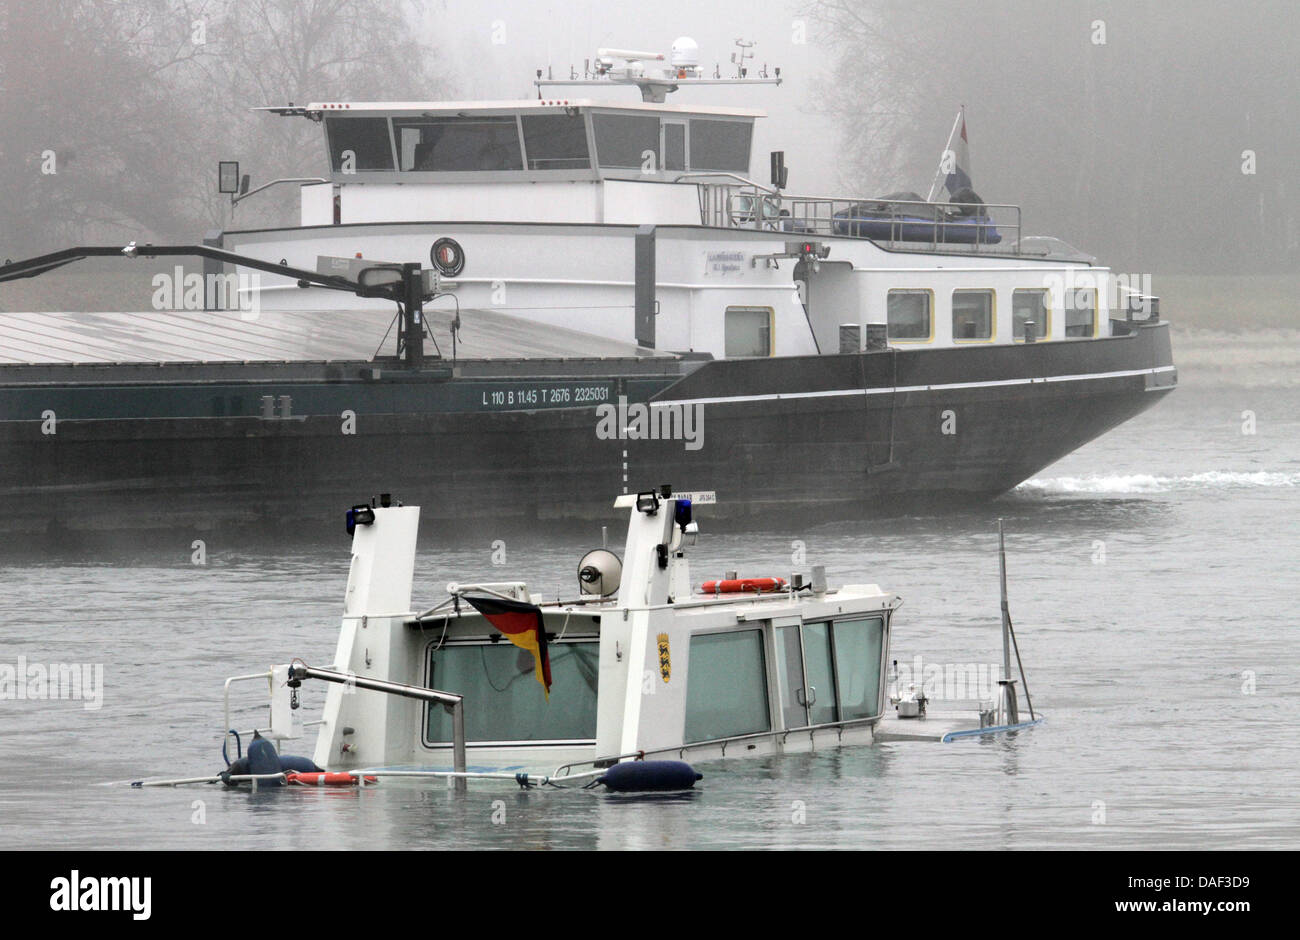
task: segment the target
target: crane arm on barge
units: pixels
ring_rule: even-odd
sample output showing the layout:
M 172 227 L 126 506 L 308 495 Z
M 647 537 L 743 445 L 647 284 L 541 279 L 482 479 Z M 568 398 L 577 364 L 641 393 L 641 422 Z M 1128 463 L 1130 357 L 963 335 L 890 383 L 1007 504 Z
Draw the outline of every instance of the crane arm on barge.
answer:
M 436 280 L 417 263 L 378 263 L 360 270 L 355 281 L 339 275 L 331 275 L 240 254 L 210 245 L 138 245 L 133 241 L 124 247 L 110 246 L 77 246 L 18 261 L 6 260 L 0 267 L 0 283 L 38 276 L 87 257 L 198 257 L 296 279 L 300 287 L 313 286 L 354 293 L 358 296 L 391 300 L 397 304 L 403 325 L 399 351 L 408 367 L 419 370 L 424 362 L 423 303 L 436 295 Z

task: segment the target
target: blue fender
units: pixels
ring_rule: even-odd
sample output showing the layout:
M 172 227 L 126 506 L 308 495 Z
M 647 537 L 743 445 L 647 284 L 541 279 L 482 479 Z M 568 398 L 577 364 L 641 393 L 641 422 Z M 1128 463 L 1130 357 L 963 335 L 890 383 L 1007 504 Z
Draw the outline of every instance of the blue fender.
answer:
M 702 779 L 703 775 L 698 773 L 687 763 L 680 761 L 630 761 L 617 764 L 607 770 L 599 780 L 612 792 L 658 792 L 691 789 L 696 781 Z

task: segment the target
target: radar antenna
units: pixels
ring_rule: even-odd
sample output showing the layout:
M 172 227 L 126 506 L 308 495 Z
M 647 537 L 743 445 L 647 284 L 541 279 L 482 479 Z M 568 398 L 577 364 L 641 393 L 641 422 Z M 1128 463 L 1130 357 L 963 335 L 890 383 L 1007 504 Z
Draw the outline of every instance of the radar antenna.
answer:
M 535 84 L 540 99 L 544 86 L 636 85 L 640 90 L 644 102 L 663 103 L 667 95 L 686 85 L 761 84 L 781 85 L 781 68 L 775 67 L 770 78 L 765 64 L 758 77 L 749 78 L 745 60 L 753 57 L 751 50 L 755 42 L 735 41 L 740 51 L 732 54 L 732 62 L 736 63 L 737 73 L 734 78 L 722 78 L 720 67 L 715 67 L 712 77 L 706 77 L 699 64 L 697 43 L 688 37 L 679 37 L 672 45 L 671 57 L 655 52 L 606 48 L 598 49 L 594 62 L 584 62 L 583 78 L 577 78 L 577 69 L 571 65 L 569 79 L 553 79 L 549 68 L 546 78 L 542 78 L 542 70 L 538 69 Z

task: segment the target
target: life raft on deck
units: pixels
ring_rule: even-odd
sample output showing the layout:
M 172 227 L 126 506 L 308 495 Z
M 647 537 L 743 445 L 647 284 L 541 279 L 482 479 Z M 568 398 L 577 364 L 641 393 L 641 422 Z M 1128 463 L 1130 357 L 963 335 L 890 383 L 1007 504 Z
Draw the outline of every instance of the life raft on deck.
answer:
M 707 581 L 702 586 L 703 593 L 710 594 L 755 593 L 757 594 L 777 592 L 785 588 L 787 582 L 783 578 L 775 577 L 761 577 L 759 578 L 741 578 Z

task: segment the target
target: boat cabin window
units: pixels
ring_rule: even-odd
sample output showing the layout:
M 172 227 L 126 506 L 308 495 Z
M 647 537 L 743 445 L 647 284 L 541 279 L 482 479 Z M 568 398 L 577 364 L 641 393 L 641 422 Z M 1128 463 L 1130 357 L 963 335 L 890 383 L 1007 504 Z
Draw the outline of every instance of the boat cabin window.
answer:
M 887 305 L 887 335 L 889 339 L 908 340 L 929 340 L 932 335 L 932 317 L 933 298 L 930 290 L 906 289 L 893 289 L 888 292 Z
M 595 638 L 549 643 L 552 680 L 549 702 L 535 676 L 533 655 L 504 640 L 497 642 L 450 644 L 429 653 L 427 686 L 464 695 L 465 734 L 468 743 L 571 741 L 594 741 L 596 736 L 599 642 Z M 442 706 L 431 705 L 426 708 L 426 747 L 452 743 L 452 717 Z
M 517 122 L 513 116 L 476 116 L 472 117 L 403 118 L 394 120 L 394 131 L 397 141 L 400 169 L 404 171 L 486 171 L 519 170 L 523 168 Z
M 994 311 L 995 307 L 994 292 L 990 290 L 957 290 L 952 293 L 952 336 L 955 341 L 975 341 L 992 339 L 994 332 Z
M 789 729 L 876 717 L 881 713 L 881 680 L 884 646 L 884 618 L 877 616 L 779 627 L 775 635 L 777 658 L 778 692 L 784 729 Z
M 689 647 L 689 673 L 685 713 L 684 742 L 691 743 L 771 730 L 767 694 L 762 632 L 758 630 L 741 630 L 723 633 L 692 635 Z
M 807 681 L 804 690 L 807 712 L 806 724 L 811 725 L 828 724 L 837 720 L 837 696 L 832 659 L 831 628 L 829 622 L 803 624 L 804 674 Z
M 1096 335 L 1096 292 L 1094 288 L 1070 290 L 1066 294 L 1065 325 L 1065 336 L 1070 337 L 1092 337 Z
M 1026 331 L 1026 323 L 1030 321 L 1034 322 L 1034 333 L 1036 340 L 1050 336 L 1050 307 L 1049 292 L 1044 289 L 1016 289 L 1013 293 L 1013 339 L 1024 340 Z
M 726 307 L 724 323 L 725 358 L 758 357 L 768 357 L 772 355 L 772 324 L 774 317 L 774 309 L 766 307 Z
M 734 121 L 691 119 L 690 124 L 690 166 L 692 170 L 726 171 L 744 174 L 748 172 L 750 163 L 751 124 L 747 121 Z
M 616 168 L 646 168 L 648 172 L 656 172 L 660 167 L 660 135 L 659 118 L 652 116 L 608 114 L 593 114 L 593 124 L 598 157 L 601 166 Z
M 670 171 L 683 171 L 687 170 L 686 153 L 686 123 L 664 121 L 663 126 L 663 149 L 664 169 Z
M 393 156 L 387 118 L 327 118 L 326 125 L 331 164 L 334 172 L 393 170 Z
M 861 619 L 836 621 L 833 628 L 839 711 L 839 719 L 844 721 L 880 715 L 880 681 L 883 663 L 884 621 L 880 616 Z
M 522 116 L 522 125 L 528 170 L 583 169 L 591 168 L 585 120 L 581 114 L 543 114 Z

